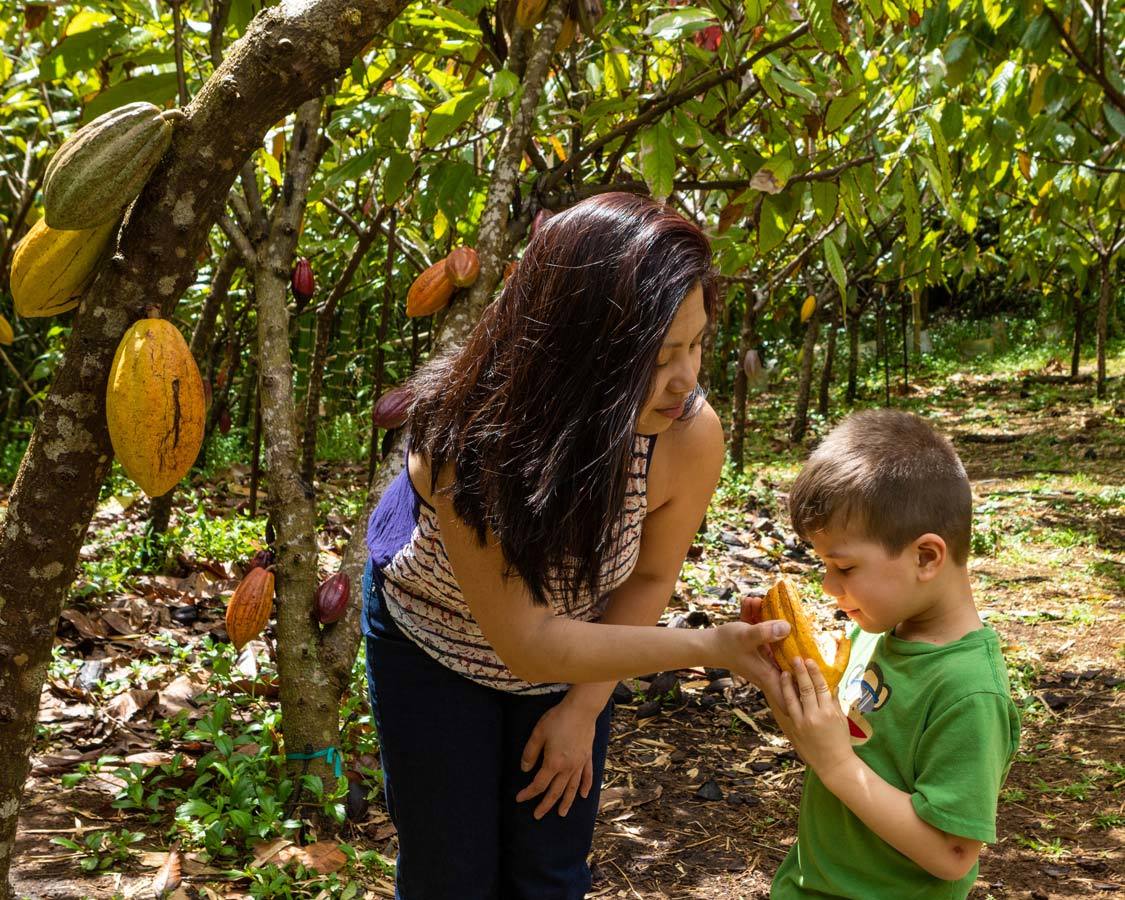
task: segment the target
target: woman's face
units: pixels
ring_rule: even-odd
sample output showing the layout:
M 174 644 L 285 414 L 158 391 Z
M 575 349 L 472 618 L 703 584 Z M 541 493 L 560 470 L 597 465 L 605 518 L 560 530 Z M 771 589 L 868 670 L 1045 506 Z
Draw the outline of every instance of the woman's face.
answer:
M 683 414 L 684 402 L 696 386 L 702 355 L 701 344 L 707 320 L 702 287 L 697 283 L 687 294 L 676 313 L 657 358 L 657 366 L 647 399 L 638 418 L 637 431 L 644 434 L 659 434 L 666 430 Z

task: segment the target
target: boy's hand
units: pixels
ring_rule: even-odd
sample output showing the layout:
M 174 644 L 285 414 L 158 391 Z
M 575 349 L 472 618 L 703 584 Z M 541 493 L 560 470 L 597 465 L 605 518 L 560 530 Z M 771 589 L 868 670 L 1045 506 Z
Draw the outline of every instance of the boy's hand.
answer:
M 826 782 L 828 775 L 837 768 L 850 762 L 855 756 L 851 747 L 848 724 L 837 699 L 833 696 L 816 663 L 798 658 L 793 661 L 794 673 L 782 672 L 780 679 L 782 707 L 789 720 L 785 731 L 806 763 Z

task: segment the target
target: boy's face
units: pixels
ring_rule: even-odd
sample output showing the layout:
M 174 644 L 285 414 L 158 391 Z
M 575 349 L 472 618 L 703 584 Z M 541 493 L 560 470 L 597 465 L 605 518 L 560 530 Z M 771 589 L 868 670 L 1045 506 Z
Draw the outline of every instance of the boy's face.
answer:
M 853 528 L 829 527 L 811 537 L 814 549 L 825 565 L 825 573 L 822 584 L 823 591 L 836 599 L 839 607 L 863 630 L 870 633 L 883 633 L 923 612 L 927 606 L 913 545 L 908 546 L 899 556 L 891 556 L 881 544 L 872 541 Z

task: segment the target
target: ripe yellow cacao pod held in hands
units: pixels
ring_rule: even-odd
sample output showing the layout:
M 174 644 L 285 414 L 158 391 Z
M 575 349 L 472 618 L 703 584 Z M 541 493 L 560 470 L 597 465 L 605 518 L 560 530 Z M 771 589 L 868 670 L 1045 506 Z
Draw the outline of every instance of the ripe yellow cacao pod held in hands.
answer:
M 188 471 L 196 458 L 202 442 L 206 415 L 203 382 L 190 350 L 179 331 L 171 322 L 158 318 L 146 318 L 135 323 L 124 335 L 115 354 L 106 391 L 106 416 L 114 452 L 125 471 L 150 497 L 166 494 Z
M 449 274 L 444 257 L 429 267 L 416 278 L 408 291 L 406 311 L 408 317 L 414 317 L 431 315 L 448 305 L 455 290 L 455 286 Z
M 69 311 L 78 305 L 80 295 L 92 279 L 101 256 L 117 225 L 116 219 L 91 229 L 72 231 L 53 229 L 40 218 L 15 248 L 12 263 L 10 285 L 17 314 L 24 317 L 51 316 Z
M 255 567 L 250 569 L 236 588 L 227 606 L 225 619 L 227 633 L 236 650 L 240 650 L 247 642 L 257 637 L 263 630 L 267 624 L 272 607 L 274 594 L 274 574 L 266 567 Z
M 811 623 L 803 611 L 800 598 L 792 584 L 782 577 L 768 592 L 761 605 L 761 616 L 763 620 L 782 619 L 790 624 L 791 630 L 785 638 L 773 644 L 774 657 L 783 670 L 793 673 L 792 663 L 795 658 L 812 659 L 816 662 L 832 693 L 835 694 L 848 662 L 850 651 L 850 640 L 846 637 L 841 637 L 832 649 L 832 635 L 817 636 Z

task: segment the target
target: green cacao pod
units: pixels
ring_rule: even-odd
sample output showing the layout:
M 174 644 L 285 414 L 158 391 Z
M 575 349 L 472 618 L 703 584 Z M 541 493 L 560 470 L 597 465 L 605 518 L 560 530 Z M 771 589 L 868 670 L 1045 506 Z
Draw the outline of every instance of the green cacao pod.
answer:
M 150 497 L 166 494 L 188 471 L 196 458 L 202 442 L 206 415 L 203 382 L 191 352 L 179 331 L 171 322 L 157 318 L 146 318 L 135 323 L 124 335 L 115 354 L 106 391 L 106 416 L 114 452 L 125 471 Z
M 179 110 L 164 111 L 149 102 L 134 102 L 105 113 L 81 128 L 62 145 L 48 164 L 44 182 L 45 219 L 52 228 L 67 230 L 89 229 L 116 218 L 140 192 L 158 162 L 170 146 L 174 121 L 184 116 Z
M 116 219 L 93 228 L 79 231 L 63 231 L 50 227 L 40 218 L 16 247 L 13 256 L 10 285 L 16 311 L 22 317 L 38 317 L 54 315 L 69 311 L 78 305 L 80 295 L 93 278 L 99 260 L 115 229 Z

